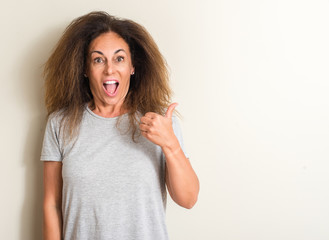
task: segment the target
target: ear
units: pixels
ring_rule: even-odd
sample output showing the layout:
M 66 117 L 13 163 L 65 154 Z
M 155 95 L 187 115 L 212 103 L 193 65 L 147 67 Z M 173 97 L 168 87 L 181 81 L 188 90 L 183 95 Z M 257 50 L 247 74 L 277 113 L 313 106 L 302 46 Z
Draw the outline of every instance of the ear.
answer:
M 133 67 L 132 66 L 131 75 L 134 75 L 135 73 L 135 68 Z
M 84 77 L 88 77 L 89 71 L 88 72 L 88 67 L 86 66 L 83 73 Z
M 84 70 L 84 76 L 87 77 L 88 77 L 89 73 L 89 59 L 87 59 L 89 58 L 85 59 Z

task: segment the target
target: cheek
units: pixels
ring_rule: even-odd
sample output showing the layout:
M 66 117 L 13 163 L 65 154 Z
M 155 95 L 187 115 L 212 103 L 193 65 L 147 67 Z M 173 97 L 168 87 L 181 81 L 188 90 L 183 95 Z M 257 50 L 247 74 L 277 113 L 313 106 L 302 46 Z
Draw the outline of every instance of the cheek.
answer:
M 96 86 L 100 80 L 101 78 L 101 71 L 100 71 L 97 69 L 94 69 L 90 70 L 87 74 L 89 79 L 90 85 L 94 85 Z
M 124 81 L 127 86 L 129 86 L 130 82 L 131 75 L 130 72 L 126 74 L 125 77 Z
M 126 67 L 122 69 L 121 72 L 121 79 L 123 83 L 125 86 L 129 86 L 131 74 L 131 69 L 128 67 Z
M 96 77 L 98 76 L 96 75 L 92 72 L 90 72 L 88 76 L 89 78 L 89 84 L 90 88 L 93 92 L 94 89 L 94 91 L 99 88 L 99 80 L 97 79 L 100 79 Z
M 91 79 L 89 79 L 89 86 L 92 93 L 94 94 L 96 87 L 96 86 L 95 82 Z

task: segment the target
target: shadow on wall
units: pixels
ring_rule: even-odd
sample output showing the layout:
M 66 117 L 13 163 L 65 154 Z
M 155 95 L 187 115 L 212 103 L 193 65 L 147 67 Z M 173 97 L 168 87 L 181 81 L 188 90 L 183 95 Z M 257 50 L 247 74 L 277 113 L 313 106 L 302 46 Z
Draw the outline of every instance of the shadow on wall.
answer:
M 21 212 L 20 235 L 20 240 L 42 240 L 43 198 L 43 164 L 40 160 L 41 149 L 46 121 L 46 113 L 44 105 L 43 90 L 43 82 L 42 73 L 44 64 L 62 33 L 64 28 L 58 28 L 47 32 L 43 32 L 40 36 L 35 38 L 36 40 L 22 57 L 22 62 L 19 69 L 21 78 L 21 80 L 17 83 L 20 87 L 16 89 L 22 89 L 21 103 L 28 111 L 30 118 L 25 127 L 28 128 L 25 147 L 22 158 L 23 167 L 25 168 L 25 188 L 24 200 Z

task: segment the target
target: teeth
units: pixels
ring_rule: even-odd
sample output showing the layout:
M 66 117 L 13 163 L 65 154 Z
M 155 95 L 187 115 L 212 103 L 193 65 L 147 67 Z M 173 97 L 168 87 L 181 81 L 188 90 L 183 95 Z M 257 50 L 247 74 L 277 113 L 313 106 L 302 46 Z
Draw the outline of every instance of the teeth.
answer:
M 103 84 L 115 84 L 117 82 L 113 80 L 110 81 L 107 81 Z

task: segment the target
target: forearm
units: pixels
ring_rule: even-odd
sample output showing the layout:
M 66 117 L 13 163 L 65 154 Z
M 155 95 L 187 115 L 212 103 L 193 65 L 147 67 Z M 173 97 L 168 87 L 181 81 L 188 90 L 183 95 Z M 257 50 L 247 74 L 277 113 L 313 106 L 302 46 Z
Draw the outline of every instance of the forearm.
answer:
M 44 206 L 44 214 L 43 219 L 44 217 L 43 232 L 44 240 L 59 240 L 63 239 L 62 234 L 62 212 L 60 207 L 45 205 Z
M 199 191 L 199 182 L 198 178 L 191 165 L 189 159 L 187 159 L 178 142 L 176 142 L 173 146 L 167 147 L 162 148 L 166 158 L 166 181 L 168 190 L 172 198 L 175 202 L 181 206 L 189 209 L 193 207 L 197 200 Z
M 175 202 L 179 205 L 186 208 L 192 208 L 197 201 L 199 190 L 199 181 L 189 161 L 185 156 L 180 146 L 180 144 L 176 136 L 173 128 L 172 115 L 174 109 L 177 105 L 177 103 L 173 103 L 168 108 L 164 116 L 151 112 L 146 113 L 141 119 L 139 127 L 140 127 L 141 133 L 144 137 L 153 143 L 161 147 L 166 159 L 166 184 L 170 195 Z

